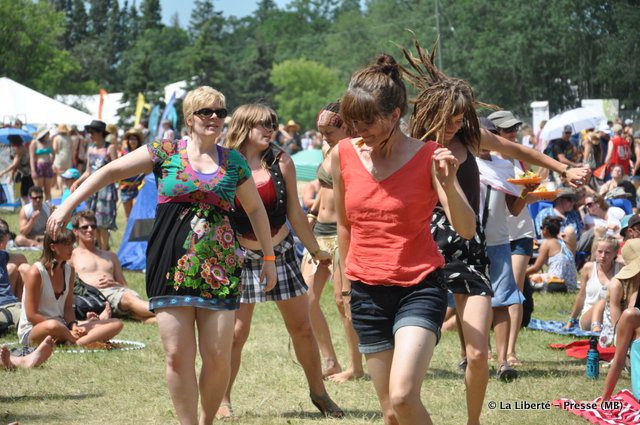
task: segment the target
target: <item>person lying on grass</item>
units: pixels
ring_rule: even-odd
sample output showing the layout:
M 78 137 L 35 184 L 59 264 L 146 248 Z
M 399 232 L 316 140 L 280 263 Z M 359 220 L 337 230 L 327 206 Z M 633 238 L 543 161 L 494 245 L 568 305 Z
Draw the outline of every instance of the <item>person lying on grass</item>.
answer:
M 73 248 L 74 237 L 72 232 L 65 228 L 60 228 L 57 232 L 55 240 L 47 230 L 44 236 L 43 252 L 41 258 L 26 272 L 22 303 L 23 307 L 18 328 L 18 338 L 23 345 L 38 345 L 50 335 L 59 343 L 85 345 L 95 342 L 105 342 L 116 336 L 123 329 L 123 323 L 119 320 L 91 314 L 86 322 L 78 323 L 75 319 L 73 303 L 74 269 L 68 264 Z

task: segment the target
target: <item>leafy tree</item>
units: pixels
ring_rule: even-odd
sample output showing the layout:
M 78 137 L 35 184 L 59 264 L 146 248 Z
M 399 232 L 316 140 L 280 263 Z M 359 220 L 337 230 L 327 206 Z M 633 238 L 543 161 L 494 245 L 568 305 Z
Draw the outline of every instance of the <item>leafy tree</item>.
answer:
M 191 16 L 189 28 L 189 33 L 192 43 L 188 48 L 189 72 L 193 86 L 208 85 L 219 87 L 224 78 L 222 70 L 224 61 L 223 60 L 220 35 L 224 24 L 224 19 L 221 12 L 215 11 L 212 0 L 196 0 Z
M 292 59 L 273 66 L 270 79 L 277 91 L 275 97 L 279 115 L 283 121 L 287 119 L 294 119 L 302 124 L 303 128 L 314 128 L 316 115 L 320 108 L 328 102 L 337 100 L 342 93 L 346 89 L 346 85 L 341 81 L 336 71 L 317 62 L 304 59 Z
M 86 10 L 84 0 L 72 0 L 70 17 L 68 21 L 67 32 L 67 49 L 70 49 L 87 37 L 88 16 Z
M 112 0 L 89 0 L 90 8 L 89 22 L 91 29 L 91 35 L 96 38 L 100 38 L 104 36 L 107 28 L 108 14 Z M 117 0 L 112 1 L 117 2 Z

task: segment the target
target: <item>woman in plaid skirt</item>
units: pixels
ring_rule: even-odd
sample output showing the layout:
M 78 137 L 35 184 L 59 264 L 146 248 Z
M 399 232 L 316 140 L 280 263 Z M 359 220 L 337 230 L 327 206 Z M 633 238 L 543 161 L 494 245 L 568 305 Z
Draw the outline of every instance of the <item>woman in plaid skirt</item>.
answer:
M 236 203 L 236 210 L 232 215 L 232 223 L 240 244 L 246 250 L 242 274 L 242 284 L 241 307 L 236 313 L 234 338 L 231 363 L 231 379 L 224 399 L 218 412 L 218 417 L 233 417 L 230 401 L 231 389 L 240 367 L 242 349 L 248 337 L 255 304 L 259 302 L 275 301 L 281 313 L 293 343 L 297 358 L 304 370 L 309 386 L 312 403 L 326 416 L 339 418 L 345 414 L 329 397 L 324 386 L 319 350 L 310 325 L 307 291 L 295 254 L 293 237 L 286 222 L 288 218 L 293 229 L 316 261 L 327 263 L 331 261 L 331 254 L 321 250 L 309 226 L 298 200 L 295 167 L 289 155 L 270 142 L 272 134 L 278 127 L 277 114 L 265 104 L 247 104 L 239 107 L 233 114 L 225 141 L 225 146 L 239 151 L 244 155 L 251 169 L 260 196 L 266 209 L 270 224 L 275 256 L 263 256 L 250 223 L 241 207 Z M 260 270 L 264 261 L 275 261 L 278 281 L 274 289 L 266 292 L 260 280 Z

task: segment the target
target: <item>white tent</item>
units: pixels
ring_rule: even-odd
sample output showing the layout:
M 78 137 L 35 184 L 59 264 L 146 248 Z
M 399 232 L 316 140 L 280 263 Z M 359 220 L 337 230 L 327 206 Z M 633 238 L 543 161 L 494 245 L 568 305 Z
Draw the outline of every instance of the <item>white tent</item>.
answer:
M 22 120 L 30 124 L 57 124 L 62 123 L 81 126 L 90 123 L 93 118 L 88 114 L 57 101 L 34 90 L 20 84 L 8 78 L 2 77 L 0 81 L 0 115 L 4 121 L 9 121 L 18 117 Z
M 118 113 L 118 109 L 127 106 L 129 102 L 122 102 L 123 93 L 107 93 L 104 97 L 102 116 L 102 121 L 108 124 L 111 123 L 117 123 L 119 119 Z M 98 117 L 100 100 L 100 95 L 58 95 L 54 98 L 68 105 L 82 105 L 93 117 Z

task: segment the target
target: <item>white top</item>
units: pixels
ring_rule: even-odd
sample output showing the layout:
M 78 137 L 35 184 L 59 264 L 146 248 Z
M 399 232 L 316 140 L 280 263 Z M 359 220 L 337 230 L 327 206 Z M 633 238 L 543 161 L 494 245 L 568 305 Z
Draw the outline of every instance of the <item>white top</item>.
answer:
M 25 236 L 32 238 L 36 236 L 41 236 L 45 234 L 47 220 L 51 213 L 49 206 L 45 202 L 42 205 L 41 213 L 38 217 L 33 225 L 29 234 Z M 25 218 L 29 221 L 34 212 L 33 203 L 29 203 L 24 206 Z
M 523 238 L 534 238 L 535 234 L 534 225 L 528 207 L 525 205 L 519 214 L 515 216 L 509 213 L 507 219 L 507 224 L 509 231 L 509 238 L 511 241 Z M 524 171 L 519 167 L 514 165 L 515 176 L 521 175 Z
M 509 229 L 507 225 L 507 213 L 506 197 L 505 193 L 492 188 L 489 201 L 488 216 L 485 228 L 486 246 L 495 246 L 509 243 Z M 481 199 L 486 200 L 487 189 L 487 185 L 481 184 Z
M 38 262 L 33 264 L 40 270 L 41 282 L 40 299 L 38 307 L 38 312 L 48 319 L 64 319 L 64 310 L 65 304 L 70 288 L 70 280 L 71 270 L 69 265 L 65 263 L 64 266 L 65 287 L 61 296 L 56 299 L 53 287 L 48 273 L 42 263 Z M 30 332 L 33 326 L 27 319 L 25 304 L 25 299 L 26 291 L 23 291 L 22 300 L 23 307 L 21 313 L 18 329 L 18 338 L 22 341 L 24 336 Z
M 598 273 L 598 263 L 594 261 L 594 266 L 590 277 L 586 284 L 585 293 L 585 298 L 582 310 L 580 314 L 580 318 L 586 312 L 593 307 L 593 306 L 601 297 L 604 298 L 607 296 L 600 292 L 602 291 L 606 291 L 607 287 L 599 280 Z M 617 263 L 614 263 L 614 275 L 618 272 L 618 268 Z

